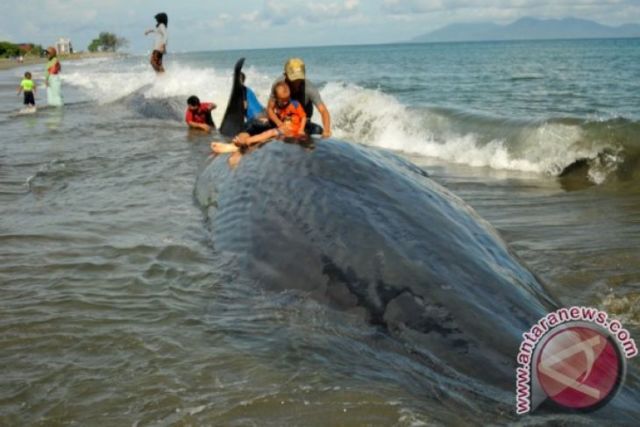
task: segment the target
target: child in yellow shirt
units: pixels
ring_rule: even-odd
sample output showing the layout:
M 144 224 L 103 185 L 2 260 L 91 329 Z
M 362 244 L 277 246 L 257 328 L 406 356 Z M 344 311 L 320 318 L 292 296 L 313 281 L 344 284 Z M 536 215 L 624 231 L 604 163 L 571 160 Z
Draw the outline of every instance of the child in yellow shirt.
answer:
M 30 72 L 26 72 L 23 79 L 20 84 L 17 94 L 19 95 L 22 91 L 24 94 L 24 105 L 31 108 L 35 108 L 35 99 L 36 85 L 32 79 L 32 76 Z

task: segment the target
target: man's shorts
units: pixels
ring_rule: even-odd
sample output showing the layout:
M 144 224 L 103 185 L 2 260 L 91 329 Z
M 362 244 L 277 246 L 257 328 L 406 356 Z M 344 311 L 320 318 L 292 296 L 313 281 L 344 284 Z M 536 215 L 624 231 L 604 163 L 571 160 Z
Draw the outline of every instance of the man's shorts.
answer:
M 245 131 L 252 136 L 257 135 L 275 127 L 273 123 L 268 120 L 261 120 L 255 117 L 254 119 L 247 121 L 244 126 Z

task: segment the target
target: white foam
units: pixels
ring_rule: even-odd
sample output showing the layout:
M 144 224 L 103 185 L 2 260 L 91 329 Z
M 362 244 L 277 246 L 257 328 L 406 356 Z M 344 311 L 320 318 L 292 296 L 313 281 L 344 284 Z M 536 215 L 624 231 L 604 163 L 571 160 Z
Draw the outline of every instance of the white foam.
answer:
M 486 136 L 460 131 L 460 117 L 454 118 L 425 110 L 410 109 L 396 98 L 380 91 L 338 82 L 330 82 L 321 91 L 331 113 L 336 137 L 359 143 L 440 159 L 450 162 L 497 169 L 542 173 L 557 175 L 567 166 L 580 159 L 596 159 L 606 144 L 597 142 L 587 143 L 580 125 L 553 123 L 524 126 L 515 139 L 496 138 L 486 142 Z M 115 101 L 133 93 L 148 85 L 140 94 L 147 98 L 163 98 L 197 96 L 204 101 L 212 101 L 219 105 L 213 117 L 219 124 L 225 111 L 231 85 L 232 69 L 209 67 L 194 67 L 170 60 L 165 74 L 157 76 L 151 69 L 145 58 L 141 58 L 137 63 L 127 60 L 93 63 L 89 62 L 68 68 L 62 77 L 66 84 L 76 87 L 90 99 L 104 103 Z M 263 73 L 250 65 L 245 70 L 248 82 L 262 102 L 266 104 L 274 77 Z M 600 169 L 589 176 L 595 182 L 602 182 L 610 170 Z
M 456 127 L 447 116 L 424 112 L 418 114 L 405 106 L 394 97 L 378 91 L 342 83 L 330 83 L 322 90 L 322 95 L 332 114 L 336 136 L 364 144 L 440 159 L 450 162 L 480 167 L 543 173 L 555 175 L 577 160 L 586 158 L 595 159 L 603 147 L 602 143 L 585 144 L 581 126 L 554 123 L 523 127 L 516 140 L 507 142 L 503 139 L 497 139 L 481 144 L 479 134 L 455 132 Z
M 150 99 L 157 99 L 177 97 L 186 98 L 194 94 L 204 101 L 215 102 L 218 106 L 213 118 L 220 123 L 226 107 L 232 82 L 232 70 L 209 67 L 198 68 L 172 61 L 163 75 L 157 75 L 145 60 L 140 60 L 137 64 L 126 65 L 122 63 L 110 64 L 87 63 L 68 69 L 62 76 L 64 82 L 80 90 L 87 98 L 102 103 L 109 103 L 125 97 L 145 87 L 140 96 Z M 266 102 L 273 79 L 250 67 L 245 72 L 254 90 L 261 101 Z

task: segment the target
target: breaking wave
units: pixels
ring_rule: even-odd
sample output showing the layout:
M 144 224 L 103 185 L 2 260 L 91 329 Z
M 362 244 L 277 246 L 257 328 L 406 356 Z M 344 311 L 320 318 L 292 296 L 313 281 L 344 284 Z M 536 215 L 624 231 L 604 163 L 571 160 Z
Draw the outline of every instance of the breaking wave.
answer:
M 476 167 L 539 173 L 554 176 L 582 174 L 592 183 L 601 184 L 610 177 L 637 178 L 636 167 L 640 160 L 640 123 L 622 118 L 590 121 L 572 118 L 552 118 L 541 121 L 514 120 L 440 108 L 415 107 L 406 105 L 397 97 L 377 89 L 369 89 L 341 82 L 328 82 L 322 89 L 322 95 L 331 112 L 336 136 L 354 142 Z M 143 58 L 136 63 L 124 67 L 122 62 L 94 64 L 90 63 L 68 68 L 64 76 L 65 83 L 75 87 L 91 99 L 105 104 L 126 100 L 129 106 L 136 108 L 135 103 L 147 104 L 165 100 L 170 104 L 171 117 L 181 121 L 185 98 L 196 93 L 202 100 L 212 100 L 218 104 L 213 119 L 220 123 L 226 104 L 231 83 L 230 70 L 222 68 L 190 66 L 174 61 L 165 75 L 156 76 Z M 273 78 L 250 66 L 246 71 L 249 83 L 260 99 L 266 102 Z
M 569 118 L 540 121 L 517 121 L 437 108 L 411 108 L 401 103 L 397 98 L 379 91 L 341 83 L 328 83 L 322 92 L 329 105 L 339 137 L 375 146 L 472 166 L 540 173 L 556 176 L 562 176 L 573 171 L 572 165 L 586 165 L 586 173 L 591 181 L 598 184 L 603 182 L 615 171 L 622 173 L 631 170 L 638 160 L 640 149 L 638 138 L 640 123 L 620 118 L 600 121 L 589 121 Z

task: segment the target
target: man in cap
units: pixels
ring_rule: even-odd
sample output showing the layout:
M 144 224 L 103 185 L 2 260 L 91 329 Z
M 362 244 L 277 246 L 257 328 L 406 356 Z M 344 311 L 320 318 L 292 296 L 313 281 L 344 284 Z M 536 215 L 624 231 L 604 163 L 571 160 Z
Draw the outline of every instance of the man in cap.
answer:
M 286 63 L 284 69 L 284 74 L 274 82 L 274 85 L 284 80 L 289 85 L 291 92 L 291 98 L 301 103 L 306 113 L 308 120 L 305 128 L 306 134 L 321 134 L 323 138 L 327 138 L 331 136 L 331 120 L 329 112 L 324 103 L 318 90 L 313 83 L 306 79 L 305 70 L 305 65 L 302 59 L 298 58 L 291 58 Z M 276 100 L 272 96 L 269 101 L 267 112 L 269 118 L 278 128 L 282 128 L 284 124 L 278 117 L 275 110 L 276 104 Z M 310 121 L 313 114 L 314 105 L 322 116 L 322 127 Z

